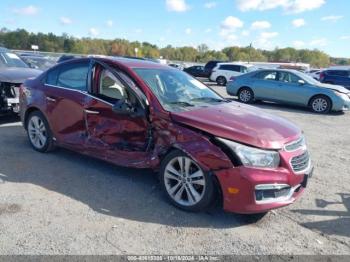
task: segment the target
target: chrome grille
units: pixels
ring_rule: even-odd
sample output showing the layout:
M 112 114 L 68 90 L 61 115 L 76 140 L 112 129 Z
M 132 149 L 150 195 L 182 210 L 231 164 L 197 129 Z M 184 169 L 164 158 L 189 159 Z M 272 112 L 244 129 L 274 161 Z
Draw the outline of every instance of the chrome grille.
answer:
M 291 165 L 293 169 L 294 172 L 300 172 L 306 170 L 309 166 L 310 159 L 308 151 L 305 151 L 304 153 L 298 156 L 293 157 L 291 160 Z
M 295 151 L 301 148 L 306 146 L 304 137 L 303 136 L 301 137 L 297 140 L 285 145 L 285 150 L 291 152 L 291 151 Z

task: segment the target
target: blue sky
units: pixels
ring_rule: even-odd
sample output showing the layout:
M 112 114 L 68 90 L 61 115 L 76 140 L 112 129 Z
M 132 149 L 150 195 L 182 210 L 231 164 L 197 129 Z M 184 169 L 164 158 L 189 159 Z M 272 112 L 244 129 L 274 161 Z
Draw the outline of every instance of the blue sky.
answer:
M 119 1 L 107 0 L 101 1 L 61 0 L 57 1 L 31 0 L 16 1 L 2 0 L 0 4 L 0 28 L 5 27 L 9 29 L 23 28 L 32 32 L 52 32 L 59 34 L 64 32 L 76 37 L 97 37 L 106 39 L 123 38 L 130 40 L 148 41 L 162 47 L 168 44 L 175 46 L 182 46 L 187 45 L 196 46 L 201 43 L 207 44 L 210 48 L 217 49 L 232 45 L 245 46 L 252 42 L 254 47 L 268 49 L 290 46 L 298 48 L 319 49 L 333 56 L 342 57 L 350 57 L 350 0 L 344 0 L 200 0 L 126 0 Z

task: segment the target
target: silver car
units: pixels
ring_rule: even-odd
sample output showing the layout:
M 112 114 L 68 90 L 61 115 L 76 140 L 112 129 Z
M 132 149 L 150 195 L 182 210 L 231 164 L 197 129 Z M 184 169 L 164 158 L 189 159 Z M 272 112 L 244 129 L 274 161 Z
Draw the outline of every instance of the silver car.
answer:
M 342 111 L 350 109 L 350 91 L 341 86 L 326 84 L 321 83 L 309 76 L 296 70 L 272 69 L 251 72 L 234 78 L 227 84 L 227 93 L 233 96 L 238 96 L 238 100 L 244 103 L 252 103 L 257 100 L 271 101 L 279 103 L 290 104 L 308 107 L 313 111 L 319 113 L 326 113 L 330 111 Z

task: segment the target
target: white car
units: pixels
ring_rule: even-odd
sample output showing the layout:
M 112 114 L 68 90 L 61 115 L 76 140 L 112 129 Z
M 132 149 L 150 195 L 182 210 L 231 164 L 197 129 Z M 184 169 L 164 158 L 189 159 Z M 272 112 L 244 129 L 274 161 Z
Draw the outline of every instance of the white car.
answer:
M 255 69 L 254 65 L 250 64 L 234 63 L 218 63 L 216 67 L 214 67 L 212 72 L 210 76 L 210 80 L 215 82 L 219 85 L 225 86 L 232 76 L 233 77 L 238 76 L 243 74 L 254 70 Z
M 314 69 L 316 70 L 311 69 L 313 70 L 308 71 L 307 74 L 316 80 L 319 80 L 320 76 L 320 73 L 323 71 L 319 70 Z

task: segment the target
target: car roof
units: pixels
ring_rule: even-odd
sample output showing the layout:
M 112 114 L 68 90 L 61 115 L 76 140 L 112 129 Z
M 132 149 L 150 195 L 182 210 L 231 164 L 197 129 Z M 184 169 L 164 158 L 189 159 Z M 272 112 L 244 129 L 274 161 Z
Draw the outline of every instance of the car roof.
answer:
M 255 65 L 251 64 L 240 62 L 242 63 L 238 62 L 221 62 L 217 64 L 219 65 L 217 66 L 222 65 L 235 65 L 242 66 L 246 66 L 251 67 L 249 66 L 253 66 Z
M 105 56 L 107 57 L 98 57 L 90 56 L 92 57 L 79 58 L 75 58 L 65 61 L 59 64 L 68 64 L 81 61 L 79 62 L 89 61 L 92 59 L 103 62 L 108 62 L 112 63 L 116 65 L 121 65 L 130 68 L 141 68 L 162 69 L 167 69 L 171 68 L 169 66 L 146 60 L 134 59 L 130 58 L 118 57 Z

